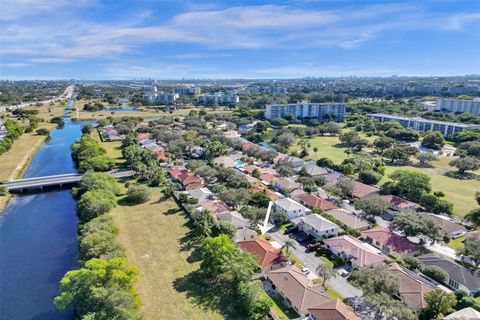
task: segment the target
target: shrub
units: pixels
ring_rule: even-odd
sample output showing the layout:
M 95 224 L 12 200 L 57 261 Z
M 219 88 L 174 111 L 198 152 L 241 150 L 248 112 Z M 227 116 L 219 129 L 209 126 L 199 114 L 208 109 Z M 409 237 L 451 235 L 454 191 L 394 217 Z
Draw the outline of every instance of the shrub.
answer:
M 382 175 L 379 173 L 375 171 L 371 170 L 364 170 L 359 173 L 359 178 L 363 183 L 373 185 L 377 184 L 382 178 Z
M 108 212 L 116 206 L 116 199 L 115 195 L 111 192 L 107 190 L 91 190 L 84 193 L 81 197 L 77 204 L 77 211 L 81 222 L 87 222 L 98 216 Z
M 42 129 L 37 129 L 36 131 L 37 135 L 41 135 L 48 136 L 49 134 L 49 130 L 44 128 L 40 128 Z
M 429 277 L 438 282 L 442 282 L 444 283 L 448 280 L 449 276 L 449 275 L 445 270 L 440 267 L 436 266 L 427 266 L 422 270 L 423 274 L 424 274 Z
M 140 204 L 145 202 L 149 200 L 151 195 L 150 190 L 147 186 L 141 185 L 133 185 L 128 188 L 125 200 L 130 204 Z

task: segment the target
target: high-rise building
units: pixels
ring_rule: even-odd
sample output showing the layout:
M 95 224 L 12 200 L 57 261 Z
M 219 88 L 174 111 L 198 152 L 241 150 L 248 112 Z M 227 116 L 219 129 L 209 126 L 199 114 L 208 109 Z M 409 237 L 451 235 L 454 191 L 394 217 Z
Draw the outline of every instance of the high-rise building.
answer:
M 412 118 L 394 115 L 384 114 L 380 114 L 368 114 L 368 117 L 379 120 L 381 122 L 396 122 L 400 123 L 403 127 L 408 128 L 419 131 L 438 131 L 442 133 L 446 137 L 452 134 L 463 131 L 469 129 L 480 128 L 480 125 L 455 123 L 433 120 L 426 119 L 418 117 Z
M 313 103 L 305 101 L 300 101 L 300 102 L 289 104 L 270 104 L 266 105 L 265 117 L 268 119 L 279 118 L 283 118 L 288 114 L 292 114 L 298 118 L 305 119 L 313 119 L 323 121 L 327 119 L 331 116 L 335 118 L 338 121 L 343 121 L 345 117 L 346 107 L 346 103 Z
M 473 114 L 480 115 L 480 100 L 471 100 L 449 99 L 440 99 L 437 104 L 437 111 L 444 111 L 458 113 L 468 113 Z
M 182 86 L 178 87 L 174 87 L 173 89 L 173 93 L 179 94 L 180 96 L 189 95 L 194 95 L 196 96 L 200 94 L 201 92 L 201 91 L 200 87 L 190 86 Z
M 200 103 L 204 104 L 211 103 L 215 103 L 221 105 L 234 105 L 238 103 L 239 101 L 239 97 L 235 92 L 231 91 L 227 92 L 228 93 L 222 92 L 210 93 L 203 95 L 197 97 L 197 101 Z

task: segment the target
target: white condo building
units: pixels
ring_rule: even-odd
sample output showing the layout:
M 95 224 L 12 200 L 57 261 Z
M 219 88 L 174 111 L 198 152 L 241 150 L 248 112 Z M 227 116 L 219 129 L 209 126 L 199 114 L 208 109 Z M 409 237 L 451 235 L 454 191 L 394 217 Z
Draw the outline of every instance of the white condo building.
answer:
M 469 129 L 480 128 L 480 125 L 470 124 L 464 124 L 448 122 L 433 120 L 426 119 L 418 117 L 412 118 L 394 115 L 382 114 L 368 114 L 368 117 L 376 119 L 383 123 L 384 122 L 399 122 L 403 127 L 408 128 L 419 131 L 438 131 L 442 133 L 444 137 Z
M 444 111 L 458 113 L 468 113 L 478 115 L 480 115 L 480 99 L 471 100 L 449 99 L 439 99 L 437 105 L 437 111 Z
M 230 92 L 226 93 L 222 92 L 218 92 L 214 93 L 210 93 L 203 95 L 197 97 L 197 101 L 200 103 L 205 104 L 209 102 L 216 103 L 220 105 L 233 105 L 238 103 L 239 101 L 239 97 L 236 93 Z
M 327 115 L 331 115 L 335 116 L 337 121 L 343 121 L 345 117 L 346 107 L 346 103 L 313 103 L 305 101 L 300 101 L 300 102 L 289 104 L 270 104 L 266 105 L 266 109 L 265 116 L 267 119 L 282 118 L 289 114 L 294 114 L 297 118 L 308 119 L 314 119 L 323 121 Z

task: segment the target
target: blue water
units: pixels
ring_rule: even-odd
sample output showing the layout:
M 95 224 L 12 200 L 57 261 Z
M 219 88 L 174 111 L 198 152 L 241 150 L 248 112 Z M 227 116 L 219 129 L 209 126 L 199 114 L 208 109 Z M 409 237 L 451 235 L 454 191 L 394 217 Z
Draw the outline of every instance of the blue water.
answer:
M 235 163 L 235 167 L 237 168 L 241 168 L 245 165 L 244 162 L 240 161 L 238 161 Z
M 114 111 L 117 112 L 131 112 L 138 111 L 138 109 L 130 107 L 111 107 L 113 108 L 108 108 L 103 111 L 108 112 Z
M 77 266 L 78 257 L 75 202 L 69 189 L 36 194 L 20 195 L 12 199 L 0 217 L 0 319 L 30 320 L 62 320 L 71 318 L 71 313 L 59 313 L 53 305 L 53 298 L 58 294 L 59 282 L 65 273 Z M 81 126 L 86 122 L 75 122 L 65 119 L 65 127 L 51 131 L 51 139 L 41 147 L 32 159 L 23 177 L 31 177 L 76 172 L 70 153 L 70 145 L 81 136 Z M 71 102 L 68 103 L 67 110 L 71 108 Z

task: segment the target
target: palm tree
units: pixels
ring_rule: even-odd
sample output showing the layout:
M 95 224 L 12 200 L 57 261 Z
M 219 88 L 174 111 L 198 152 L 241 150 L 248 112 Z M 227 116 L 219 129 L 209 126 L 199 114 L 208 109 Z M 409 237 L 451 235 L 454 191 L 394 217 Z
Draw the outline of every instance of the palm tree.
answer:
M 321 263 L 316 269 L 317 274 L 322 278 L 323 278 L 323 282 L 322 285 L 324 285 L 327 280 L 337 275 L 334 269 L 328 265 L 323 263 Z
M 295 249 L 296 247 L 295 242 L 291 240 L 287 240 L 283 246 L 283 248 L 285 248 L 286 253 L 289 254 L 290 250 L 291 249 Z
M 318 151 L 318 147 L 314 147 L 313 150 L 315 154 L 315 158 L 316 156 Z

